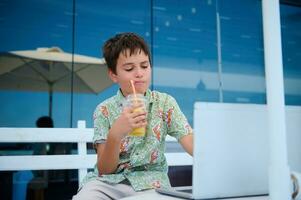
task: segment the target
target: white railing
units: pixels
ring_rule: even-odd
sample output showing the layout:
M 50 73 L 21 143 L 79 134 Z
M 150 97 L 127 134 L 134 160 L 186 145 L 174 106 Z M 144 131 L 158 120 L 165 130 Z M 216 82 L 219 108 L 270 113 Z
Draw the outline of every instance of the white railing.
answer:
M 73 169 L 78 169 L 78 176 L 79 184 L 87 173 L 88 169 L 93 168 L 96 162 L 96 154 L 87 154 L 87 143 L 92 143 L 93 132 L 93 128 L 86 128 L 86 124 L 85 121 L 78 121 L 78 128 L 0 128 L 0 143 L 73 143 L 77 143 L 78 153 L 70 155 L 26 155 L 0 156 L 0 171 L 36 170 L 50 170 Z M 167 160 L 168 166 L 192 165 L 192 158 L 186 153 L 178 152 L 176 153 L 165 153 Z M 171 137 L 167 137 L 167 142 L 175 141 L 175 139 Z

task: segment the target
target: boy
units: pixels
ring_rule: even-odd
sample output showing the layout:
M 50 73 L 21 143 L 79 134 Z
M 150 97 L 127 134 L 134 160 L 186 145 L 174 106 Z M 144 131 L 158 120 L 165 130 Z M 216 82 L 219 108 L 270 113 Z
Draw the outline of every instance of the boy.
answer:
M 91 200 L 108 199 L 118 199 L 129 196 L 139 194 L 144 191 L 158 187 L 170 187 L 170 185 L 167 173 L 168 168 L 164 154 L 165 146 L 165 138 L 167 134 L 177 138 L 180 143 L 187 152 L 192 156 L 193 146 L 193 139 L 192 130 L 185 117 L 181 111 L 174 98 L 164 93 L 149 90 L 151 75 L 151 66 L 150 53 L 147 45 L 141 37 L 133 33 L 123 33 L 117 35 L 106 42 L 103 48 L 103 52 L 108 68 L 109 77 L 120 87 L 116 95 L 106 100 L 98 105 L 94 113 L 94 136 L 93 140 L 97 151 L 97 163 L 94 172 L 87 175 L 81 188 L 78 193 L 73 199 Z M 147 103 L 147 111 L 133 112 L 140 106 L 122 107 L 125 97 L 132 93 L 133 89 L 131 85 L 131 79 L 137 93 L 144 95 Z M 134 129 L 140 127 L 146 127 L 146 134 L 142 137 L 129 136 L 128 134 Z

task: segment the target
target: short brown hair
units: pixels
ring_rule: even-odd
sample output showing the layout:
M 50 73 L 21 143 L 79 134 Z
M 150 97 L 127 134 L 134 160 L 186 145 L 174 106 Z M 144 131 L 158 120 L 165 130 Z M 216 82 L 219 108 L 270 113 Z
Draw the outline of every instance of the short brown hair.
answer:
M 124 33 L 118 34 L 106 41 L 103 47 L 103 56 L 109 69 L 114 73 L 116 74 L 116 70 L 117 60 L 121 52 L 125 54 L 128 49 L 130 50 L 130 55 L 135 54 L 142 51 L 148 56 L 149 56 L 149 60 L 151 63 L 150 52 L 148 46 L 142 37 L 134 33 L 128 32 L 129 33 Z

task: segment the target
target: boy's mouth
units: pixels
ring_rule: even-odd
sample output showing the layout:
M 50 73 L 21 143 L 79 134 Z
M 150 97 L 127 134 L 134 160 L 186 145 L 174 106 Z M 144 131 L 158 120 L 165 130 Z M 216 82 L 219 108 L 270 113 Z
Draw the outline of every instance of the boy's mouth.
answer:
M 144 84 L 144 81 L 134 81 L 134 85 L 138 85 L 137 86 Z

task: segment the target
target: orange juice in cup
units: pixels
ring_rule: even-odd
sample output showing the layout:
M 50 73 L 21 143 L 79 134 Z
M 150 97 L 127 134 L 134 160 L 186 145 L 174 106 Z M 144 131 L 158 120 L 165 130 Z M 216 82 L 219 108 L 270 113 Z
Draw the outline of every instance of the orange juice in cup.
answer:
M 140 127 L 133 129 L 133 130 L 130 134 L 129 132 L 129 136 L 143 137 L 145 135 L 146 131 L 146 127 Z
M 132 106 L 136 104 L 142 105 L 143 106 L 134 109 L 133 111 L 135 112 L 146 111 L 146 102 L 145 97 L 141 94 L 131 94 L 126 97 L 126 101 L 125 106 Z M 145 135 L 146 131 L 146 127 L 139 127 L 134 129 L 133 130 L 133 131 L 129 133 L 129 136 L 143 137 Z

